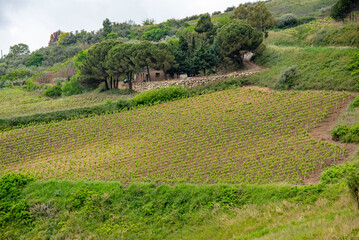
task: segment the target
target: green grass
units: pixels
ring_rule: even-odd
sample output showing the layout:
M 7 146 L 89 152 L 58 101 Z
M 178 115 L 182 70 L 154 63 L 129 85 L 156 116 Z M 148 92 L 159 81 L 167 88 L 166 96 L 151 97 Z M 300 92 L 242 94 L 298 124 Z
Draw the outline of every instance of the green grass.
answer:
M 335 0 L 280 0 L 273 0 L 265 4 L 275 17 L 279 17 L 285 14 L 292 13 L 299 17 L 305 17 L 310 16 L 315 17 L 320 16 L 324 14 L 328 14 L 329 10 L 329 7 L 333 5 L 337 1 Z M 323 12 L 320 11 L 322 8 Z
M 9 222 L 0 228 L 0 239 L 152 239 L 289 239 L 295 236 L 295 239 L 323 239 L 346 236 L 353 237 L 358 237 L 359 217 L 354 202 L 347 194 L 346 186 L 342 184 L 330 185 L 323 184 L 306 186 L 274 185 L 194 185 L 182 184 L 171 187 L 166 185 L 157 186 L 153 184 L 135 184 L 125 187 L 116 182 L 50 181 L 36 181 L 29 184 L 19 193 L 29 206 L 28 211 L 30 215 L 31 223 Z
M 306 46 L 310 45 L 317 46 L 344 46 L 359 47 L 359 23 L 348 23 L 336 22 L 329 18 L 321 19 L 289 29 L 278 31 L 273 31 L 269 32 L 269 36 L 266 40 L 266 44 L 271 44 L 289 46 Z
M 347 70 L 346 68 L 351 61 L 351 57 L 350 55 L 351 49 L 334 49 L 326 47 L 281 47 L 273 45 L 268 45 L 264 55 L 255 60 L 259 64 L 270 69 L 252 75 L 247 78 L 248 81 L 254 85 L 256 85 L 273 88 L 278 80 L 280 75 L 283 70 L 289 67 L 296 66 L 299 70 L 299 76 L 295 79 L 293 89 L 302 90 L 306 90 L 310 89 L 317 90 L 356 91 L 358 90 L 356 85 L 359 78 L 351 75 L 351 71 Z
M 100 93 L 90 93 L 55 99 L 52 99 L 35 92 L 29 92 L 20 88 L 12 88 L 10 89 L 0 89 L 0 118 L 8 118 L 22 116 L 32 114 L 50 112 L 69 109 L 73 108 L 88 107 L 96 105 L 104 104 L 107 100 L 115 100 L 127 98 L 131 97 L 131 95 L 123 95 Z

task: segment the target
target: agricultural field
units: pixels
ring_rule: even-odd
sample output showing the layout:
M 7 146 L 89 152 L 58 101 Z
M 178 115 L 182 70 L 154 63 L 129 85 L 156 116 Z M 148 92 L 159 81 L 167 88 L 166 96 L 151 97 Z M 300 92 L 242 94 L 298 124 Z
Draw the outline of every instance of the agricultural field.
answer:
M 19 88 L 14 88 L 10 89 L 0 89 L 0 118 L 6 118 L 25 115 L 29 114 L 40 113 L 75 108 L 85 107 L 92 106 L 105 103 L 108 99 L 111 100 L 117 100 L 121 98 L 125 98 L 130 96 L 122 96 L 114 94 L 94 93 L 90 93 L 55 99 L 44 96 L 39 93 L 26 91 Z
M 118 181 L 125 184 L 134 182 L 179 183 L 258 183 L 283 182 L 299 184 L 310 182 L 318 178 L 320 172 L 332 164 L 344 162 L 348 155 L 346 149 L 333 144 L 312 139 L 309 132 L 333 111 L 343 108 L 353 97 L 343 92 L 307 91 L 269 91 L 247 88 L 237 88 L 139 109 L 89 118 L 29 127 L 0 133 L 0 175 L 15 172 L 21 172 L 33 174 L 40 179 L 95 180 Z

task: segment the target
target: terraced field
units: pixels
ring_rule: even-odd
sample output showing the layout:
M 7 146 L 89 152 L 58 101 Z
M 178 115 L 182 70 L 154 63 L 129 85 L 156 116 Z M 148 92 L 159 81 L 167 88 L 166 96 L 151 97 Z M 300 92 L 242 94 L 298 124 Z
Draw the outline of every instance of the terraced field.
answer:
M 309 91 L 300 92 L 295 91 L 289 92 L 262 91 L 246 88 L 238 88 L 159 105 L 90 118 L 29 127 L 0 133 L 0 175 L 10 172 L 25 172 L 34 174 L 41 179 L 62 179 L 115 180 L 124 183 L 149 181 L 171 183 L 187 182 L 192 183 L 261 183 L 278 182 L 301 183 L 318 176 L 321 170 L 335 163 L 343 161 L 347 156 L 346 149 L 332 144 L 312 139 L 308 132 L 336 109 L 345 106 L 351 96 L 341 92 Z

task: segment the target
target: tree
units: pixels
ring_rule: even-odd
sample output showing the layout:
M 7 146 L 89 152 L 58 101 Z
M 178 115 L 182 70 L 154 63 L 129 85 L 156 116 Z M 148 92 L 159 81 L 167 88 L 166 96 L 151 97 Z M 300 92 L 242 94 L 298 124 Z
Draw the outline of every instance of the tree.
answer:
M 164 72 L 165 80 L 167 80 L 167 72 L 171 70 L 172 68 L 176 68 L 177 66 L 174 55 L 173 51 L 168 43 L 159 43 L 154 45 L 154 53 L 156 62 L 155 67 L 156 69 L 160 69 Z
M 106 38 L 108 34 L 110 34 L 112 31 L 112 24 L 108 18 L 106 18 L 103 22 L 103 31 L 102 33 L 104 38 Z
M 244 21 L 248 24 L 260 31 L 262 32 L 266 32 L 266 30 L 275 26 L 276 22 L 275 18 L 267 8 L 264 2 L 260 2 L 254 5 L 249 5 L 246 7 L 242 4 L 235 10 L 233 16 L 232 14 L 232 18 L 236 18 Z
M 237 65 L 242 66 L 245 53 L 253 51 L 262 43 L 263 39 L 262 34 L 258 31 L 247 24 L 244 23 L 239 20 L 232 20 L 232 21 L 223 26 L 218 32 L 217 39 L 220 50 L 220 53 L 223 59 L 228 63 Z
M 108 56 L 106 58 L 106 62 L 107 72 L 109 76 L 113 77 L 118 80 L 121 75 L 127 76 L 127 82 L 129 85 L 129 89 L 132 90 L 132 84 L 133 76 L 139 69 L 136 63 L 134 54 L 135 50 L 135 44 L 126 43 L 128 44 L 121 44 L 114 47 L 108 52 Z
M 351 12 L 359 9 L 359 4 L 357 0 L 338 0 L 335 5 L 331 8 L 331 11 L 330 16 L 337 21 L 343 21 Z
M 203 15 L 202 15 L 199 20 L 195 28 L 195 31 L 198 33 L 205 33 L 210 32 L 212 31 L 214 26 L 211 20 L 211 18 L 209 14 L 208 13 Z
M 153 43 L 147 41 L 143 41 L 134 46 L 134 56 L 135 62 L 139 69 L 140 68 L 146 68 L 147 70 L 147 81 L 151 81 L 150 70 L 148 69 L 155 67 L 156 65 L 155 51 L 155 47 Z
M 88 50 L 86 55 L 86 59 L 79 63 L 79 68 L 81 72 L 79 78 L 79 82 L 87 86 L 93 87 L 97 87 L 99 83 L 105 82 L 106 88 L 108 90 L 112 88 L 112 84 L 108 82 L 110 76 L 108 72 L 106 58 L 110 50 L 114 47 L 118 45 L 122 44 L 122 42 L 115 40 L 106 40 L 96 44 L 89 49 Z
M 193 62 L 196 66 L 196 70 L 202 70 L 204 75 L 206 75 L 206 69 L 210 69 L 214 67 L 219 64 L 219 59 L 218 57 L 213 50 L 209 48 L 208 44 L 202 42 L 199 46 L 195 51 L 194 53 Z
M 43 54 L 39 53 L 35 53 L 31 55 L 29 59 L 26 63 L 25 65 L 28 67 L 31 66 L 38 66 L 42 65 L 42 63 L 44 59 L 44 58 Z
M 106 39 L 116 39 L 120 36 L 117 34 L 118 33 L 113 32 L 109 33 L 106 37 Z
M 146 25 L 153 25 L 155 21 L 154 19 L 146 19 L 141 23 L 145 26 Z
M 10 47 L 9 54 L 15 56 L 26 54 L 29 54 L 30 52 L 28 45 L 21 43 L 14 45 Z

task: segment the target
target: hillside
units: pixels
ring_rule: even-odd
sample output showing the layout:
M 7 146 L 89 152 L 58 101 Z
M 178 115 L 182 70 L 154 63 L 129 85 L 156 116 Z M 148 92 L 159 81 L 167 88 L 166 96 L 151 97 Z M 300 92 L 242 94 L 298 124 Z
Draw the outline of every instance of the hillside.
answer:
M 189 183 L 261 183 L 278 182 L 301 183 L 318 176 L 319 172 L 334 163 L 343 161 L 347 155 L 345 148 L 314 140 L 307 133 L 335 109 L 344 107 L 350 98 L 347 94 L 320 92 L 266 92 L 244 88 L 239 88 L 140 109 L 90 118 L 36 126 L 0 133 L 1 171 L 2 175 L 8 172 L 25 172 L 33 174 L 41 179 L 65 179 L 114 180 L 124 183 L 138 182 Z
M 359 23 L 350 23 L 336 22 L 329 18 L 328 18 L 318 20 L 292 28 L 284 30 L 278 31 L 273 31 L 269 32 L 269 36 L 266 40 L 266 44 L 271 44 L 289 46 L 297 45 L 308 46 L 308 45 L 315 46 L 346 46 L 359 47 Z
M 10 56 L 0 60 L 0 239 L 150 239 L 154 240 L 171 239 L 230 239 L 234 240 L 265 239 L 296 239 L 300 240 L 359 239 L 359 146 L 354 143 L 359 143 L 359 77 L 353 73 L 359 69 L 359 23 L 338 23 L 326 17 L 335 0 L 269 0 L 265 4 L 277 19 L 288 13 L 294 13 L 300 22 L 287 29 L 272 28 L 262 46 L 246 56 L 244 66 L 231 69 L 221 54 L 212 31 L 200 34 L 193 32 L 200 16 L 189 16 L 185 21 L 172 19 L 158 24 L 140 25 L 107 21 L 119 38 L 106 41 L 102 28 L 97 32 L 66 33 L 62 40 L 38 51 L 44 56 L 42 65 L 25 66 L 31 55 Z M 115 82 L 131 76 L 138 66 L 149 67 L 148 61 L 157 62 L 153 67 L 171 73 L 183 71 L 203 85 L 187 88 L 170 85 L 174 80 L 166 82 L 166 87 L 139 93 L 117 88 Z M 231 11 L 211 15 L 215 29 L 230 21 Z M 343 132 L 353 138 L 337 137 L 334 133 L 339 125 L 350 126 Z M 209 58 L 218 64 L 204 69 L 197 66 L 198 62 Z M 249 75 L 245 68 L 249 65 L 257 66 L 255 73 Z M 55 91 L 57 86 L 57 95 L 46 96 L 45 91 Z M 62 91 L 66 83 L 71 96 Z M 188 69 L 180 70 L 177 60 Z M 98 42 L 97 47 L 96 51 L 90 46 Z M 130 65 L 129 72 L 121 72 Z M 180 80 L 189 83 L 189 77 Z M 213 81 L 203 81 L 209 76 Z M 156 84 L 144 82 L 156 88 Z M 135 63 L 134 58 L 142 59 Z
M 292 13 L 299 17 L 313 17 L 324 16 L 328 14 L 332 5 L 337 1 L 335 0 L 299 0 L 301 1 L 293 0 L 271 0 L 266 3 L 267 7 L 272 13 L 275 17 L 279 17 L 285 14 Z
M 293 89 L 302 90 L 306 90 L 313 89 L 317 90 L 356 91 L 358 90 L 356 85 L 358 81 L 357 76 L 352 76 L 351 71 L 347 70 L 347 67 L 351 61 L 351 52 L 356 49 L 346 48 L 316 47 L 306 46 L 308 47 L 294 46 L 296 45 L 284 47 L 273 45 L 267 45 L 267 48 L 263 55 L 256 59 L 257 64 L 270 68 L 268 70 L 249 76 L 248 79 L 252 84 L 267 87 L 274 88 L 279 78 L 285 69 L 295 66 L 299 72 L 294 79 Z

